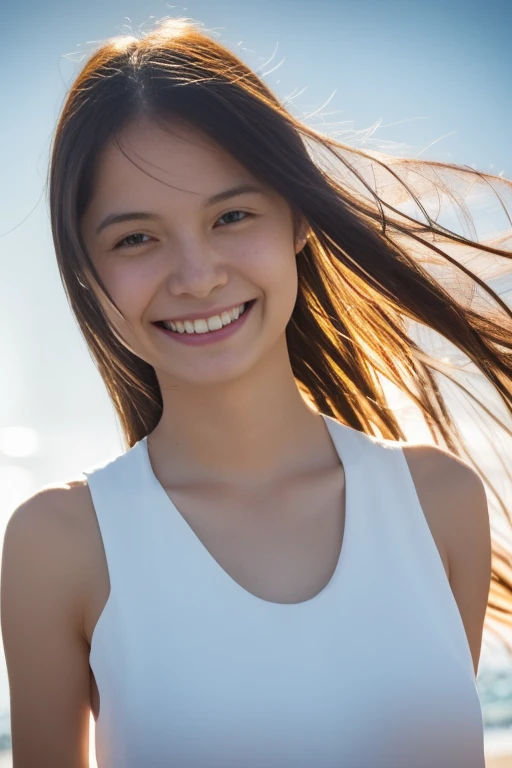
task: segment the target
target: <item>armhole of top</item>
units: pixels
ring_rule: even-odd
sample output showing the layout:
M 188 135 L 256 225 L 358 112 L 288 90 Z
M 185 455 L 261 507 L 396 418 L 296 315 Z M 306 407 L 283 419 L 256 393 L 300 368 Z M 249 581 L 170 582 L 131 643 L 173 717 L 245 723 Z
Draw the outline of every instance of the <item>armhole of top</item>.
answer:
M 96 481 L 95 474 L 96 469 L 86 470 L 81 473 L 85 478 L 88 491 L 94 511 L 96 522 L 99 532 L 103 553 L 104 560 L 108 576 L 109 587 L 108 596 L 95 624 L 91 636 L 89 659 L 94 655 L 94 649 L 96 645 L 98 636 L 105 621 L 113 599 L 112 568 L 108 552 L 108 545 L 105 540 L 105 532 L 101 512 L 98 508 L 99 498 L 98 491 L 95 487 Z
M 403 450 L 404 446 L 407 447 L 408 443 L 403 443 L 399 445 L 401 458 L 400 460 L 403 464 L 410 488 L 414 499 L 418 507 L 425 526 L 428 531 L 430 541 L 436 553 L 438 562 L 441 566 L 444 577 L 451 591 L 451 586 L 449 580 L 449 564 L 448 553 L 444 546 L 444 542 L 440 542 L 448 565 L 448 573 L 446 572 L 445 567 L 440 549 L 429 520 L 417 489 L 414 477 L 409 464 L 405 451 Z
M 435 551 L 433 558 L 438 562 L 440 575 L 448 601 L 452 607 L 452 611 L 458 630 L 460 640 L 463 646 L 468 670 L 474 683 L 475 680 L 475 673 L 471 648 L 460 609 L 452 588 L 449 577 L 445 570 L 443 561 L 426 515 L 417 492 L 415 482 L 405 454 L 402 449 L 401 452 L 407 475 L 410 479 L 409 484 L 423 517 L 425 530 L 428 531 L 429 543 L 429 549 Z

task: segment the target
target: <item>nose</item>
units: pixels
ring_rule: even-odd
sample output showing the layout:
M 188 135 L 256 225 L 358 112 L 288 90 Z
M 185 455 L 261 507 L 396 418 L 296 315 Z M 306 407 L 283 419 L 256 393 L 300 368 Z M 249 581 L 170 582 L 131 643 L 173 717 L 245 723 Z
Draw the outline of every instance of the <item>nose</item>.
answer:
M 167 282 L 169 290 L 174 296 L 188 295 L 199 298 L 204 298 L 217 288 L 224 286 L 228 280 L 228 273 L 225 265 L 222 260 L 213 250 L 203 243 L 196 242 L 186 245 L 182 243 L 180 247 L 174 250 L 170 260 L 171 266 Z

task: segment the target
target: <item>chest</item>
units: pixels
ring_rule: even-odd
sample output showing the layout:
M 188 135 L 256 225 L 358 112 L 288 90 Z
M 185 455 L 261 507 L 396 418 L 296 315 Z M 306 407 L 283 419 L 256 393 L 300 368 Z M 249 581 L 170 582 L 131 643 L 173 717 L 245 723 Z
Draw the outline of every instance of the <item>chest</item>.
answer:
M 346 477 L 342 466 L 339 465 L 313 477 L 299 479 L 294 483 L 264 492 L 245 493 L 232 491 L 228 492 L 213 487 L 164 489 L 175 513 L 180 516 L 199 549 L 241 589 L 269 603 L 293 604 L 307 601 L 319 594 L 330 581 L 338 562 L 343 556 L 346 514 Z M 84 621 L 89 641 L 107 601 L 110 589 L 108 570 L 100 540 L 97 542 L 95 575 Z M 415 481 L 418 495 L 447 574 L 448 564 L 442 541 L 442 532 L 429 503 L 428 488 L 418 476 Z M 97 717 L 99 709 L 99 695 L 95 679 L 91 674 L 91 698 L 93 714 Z
M 292 493 L 275 489 L 273 494 L 215 494 L 211 488 L 189 490 L 174 488 L 167 493 L 182 521 L 172 527 L 192 568 L 175 570 L 176 578 L 166 578 L 154 606 L 147 608 L 143 594 L 112 611 L 93 656 L 94 668 L 102 684 L 102 715 L 95 734 L 104 765 L 134 766 L 142 764 L 152 749 L 151 764 L 191 766 L 230 766 L 323 765 L 370 765 L 386 768 L 415 765 L 422 768 L 435 764 L 480 768 L 482 758 L 478 702 L 471 675 L 463 676 L 450 648 L 451 618 L 445 592 L 417 590 L 423 579 L 417 575 L 426 562 L 419 557 L 418 570 L 402 583 L 386 580 L 384 564 L 396 535 L 385 538 L 377 518 L 388 518 L 387 528 L 392 530 L 390 502 L 373 509 L 365 502 L 377 496 L 360 492 L 346 510 L 346 485 L 343 472 L 332 472 L 319 485 L 300 483 Z M 355 551 L 335 589 L 312 601 L 330 581 L 338 560 Z M 148 566 L 150 576 L 138 575 L 148 593 L 159 571 Z M 235 589 L 219 574 L 221 569 L 238 585 Z M 243 590 L 263 599 L 261 603 L 246 599 Z M 407 570 L 399 565 L 395 572 L 407 577 Z M 132 580 L 125 594 L 134 596 Z M 162 503 L 166 515 L 173 509 Z M 296 602 L 305 605 L 269 605 Z M 138 622 L 136 633 L 132 607 Z
M 263 492 L 224 492 L 210 488 L 198 489 L 173 489 L 168 492 L 173 504 L 202 548 L 242 589 L 266 601 L 277 603 L 295 603 L 310 599 L 324 587 L 334 570 L 342 548 L 345 518 L 345 476 L 342 468 L 338 467 L 313 478 L 304 479 Z
M 344 468 L 339 466 L 311 477 L 299 479 L 292 485 L 288 484 L 263 492 L 227 492 L 214 487 L 165 489 L 174 513 L 180 515 L 192 536 L 197 539 L 197 546 L 243 590 L 268 602 L 291 604 L 307 601 L 322 591 L 331 579 L 341 555 L 345 528 L 346 486 Z M 104 556 L 98 546 L 96 574 L 84 622 L 90 644 L 95 627 L 108 599 L 110 589 L 108 569 Z M 93 715 L 97 718 L 99 710 L 99 694 L 95 679 L 91 673 L 91 698 Z
M 222 492 L 214 488 L 193 489 L 183 488 L 165 489 L 173 506 L 197 541 L 197 545 L 244 590 L 264 600 L 275 603 L 298 603 L 317 595 L 328 582 L 342 553 L 346 514 L 346 477 L 342 465 L 318 475 L 265 493 Z M 85 612 L 84 621 L 87 637 L 90 643 L 95 626 L 108 598 L 110 587 L 108 569 L 99 533 L 96 540 L 91 543 L 91 559 L 93 563 L 90 596 Z M 428 484 L 423 479 L 420 469 L 409 456 L 411 473 L 421 505 L 448 578 L 449 574 L 448 556 L 444 543 L 441 517 L 431 504 Z

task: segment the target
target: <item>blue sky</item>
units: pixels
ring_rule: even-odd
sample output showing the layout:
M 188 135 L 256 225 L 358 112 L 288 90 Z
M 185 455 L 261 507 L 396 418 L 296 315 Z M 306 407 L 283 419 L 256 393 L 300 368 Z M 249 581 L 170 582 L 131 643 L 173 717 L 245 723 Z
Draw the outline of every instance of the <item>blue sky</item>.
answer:
M 371 149 L 379 142 L 409 146 L 409 155 L 470 165 L 511 178 L 512 70 L 512 3 L 493 0 L 433 0 L 429 2 L 392 0 L 262 0 L 256 3 L 222 0 L 175 5 L 157 2 L 45 0 L 10 4 L 2 12 L 2 43 L 0 47 L 3 118 L 0 124 L 1 179 L 0 184 L 0 356 L 4 369 L 0 382 L 0 431 L 19 426 L 31 430 L 38 447 L 27 456 L 14 456 L 0 447 L 0 530 L 16 503 L 41 485 L 71 476 L 121 451 L 120 435 L 108 398 L 69 310 L 59 278 L 52 244 L 44 189 L 52 134 L 65 94 L 79 67 L 80 56 L 108 37 L 135 29 L 165 16 L 188 16 L 201 21 L 254 68 L 270 73 L 264 79 L 282 99 L 297 92 L 296 108 L 308 112 L 321 108 L 327 101 L 325 120 L 339 123 L 331 128 L 363 129 L 382 119 Z M 0 710 L 6 702 L 6 686 L 0 682 Z

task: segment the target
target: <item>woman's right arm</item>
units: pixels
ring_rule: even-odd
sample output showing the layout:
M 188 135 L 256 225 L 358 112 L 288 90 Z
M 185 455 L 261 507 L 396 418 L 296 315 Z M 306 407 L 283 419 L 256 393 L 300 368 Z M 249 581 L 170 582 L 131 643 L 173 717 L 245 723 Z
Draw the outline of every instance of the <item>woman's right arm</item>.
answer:
M 89 648 L 83 629 L 86 566 L 84 548 L 80 543 L 82 522 L 71 502 L 75 497 L 70 487 L 54 487 L 41 490 L 19 506 L 9 519 L 3 543 L 0 608 L 2 633 L 10 688 L 11 726 L 14 768 L 88 768 L 89 749 L 90 691 Z

